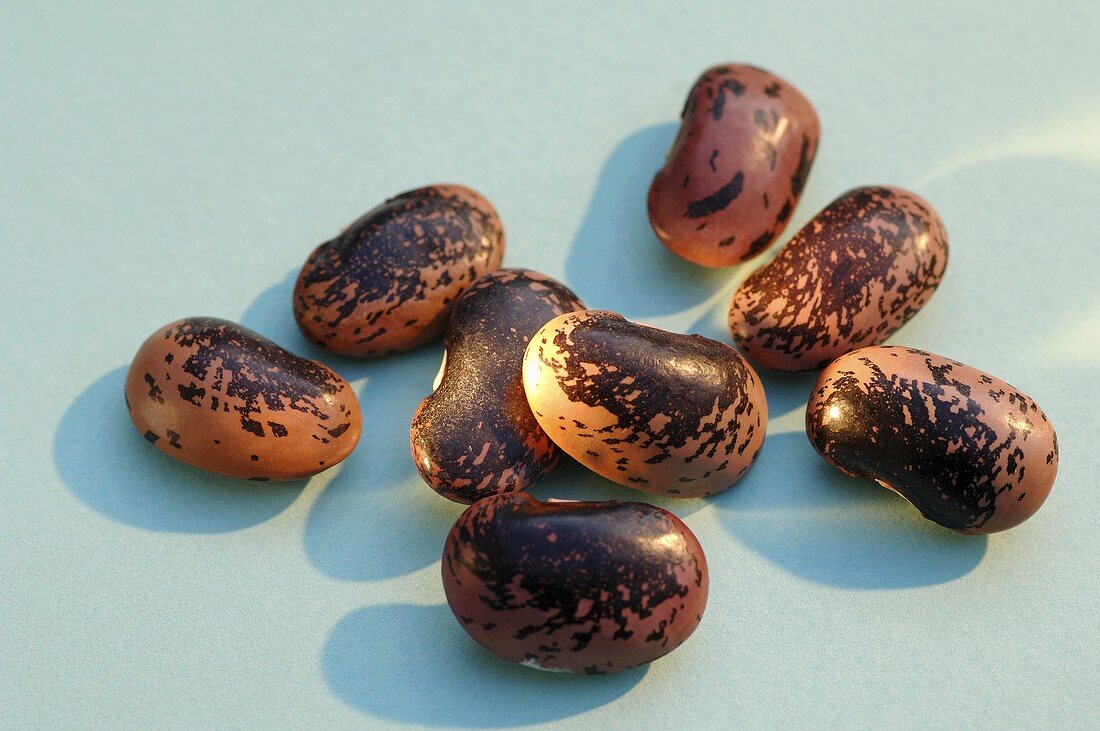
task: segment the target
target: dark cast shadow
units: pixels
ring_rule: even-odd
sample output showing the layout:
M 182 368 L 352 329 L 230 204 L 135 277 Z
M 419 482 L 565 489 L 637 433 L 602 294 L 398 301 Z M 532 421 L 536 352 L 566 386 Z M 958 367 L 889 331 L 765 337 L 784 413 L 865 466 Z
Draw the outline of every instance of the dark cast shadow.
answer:
M 299 356 L 325 362 L 331 366 L 329 361 L 334 355 L 314 345 L 304 337 L 298 327 L 293 314 L 293 291 L 300 270 L 296 267 L 286 274 L 280 281 L 264 290 L 247 308 L 238 320 L 240 324 L 253 330 Z
M 329 576 L 348 581 L 378 580 L 405 575 L 439 561 L 447 532 L 464 507 L 439 496 L 422 481 L 412 459 L 409 438 L 410 423 L 420 401 L 428 395 L 442 359 L 442 343 L 436 342 L 403 354 L 370 361 L 355 361 L 330 357 L 325 360 L 346 377 L 366 382 L 359 390 L 364 427 L 360 444 L 317 498 L 307 518 L 303 540 L 307 556 L 314 566 Z
M 602 501 L 616 500 L 648 503 L 666 509 L 682 519 L 705 507 L 712 498 L 679 498 L 649 493 L 620 485 L 590 470 L 563 453 L 557 466 L 535 484 L 528 488 L 529 492 L 541 501 L 555 500 Z
M 808 400 L 820 371 L 801 373 L 790 373 L 760 368 L 757 372 L 763 384 L 768 405 L 769 419 L 777 418 L 793 412 L 800 411 L 804 414 Z
M 498 659 L 465 634 L 446 605 L 424 606 L 388 604 L 361 608 L 344 617 L 329 634 L 321 656 L 322 672 L 333 692 L 346 703 L 376 718 L 404 723 L 471 728 L 519 726 L 568 718 L 612 702 L 638 684 L 646 674 L 646 666 L 615 674 L 600 676 L 584 676 L 543 672 Z
M 123 395 L 127 367 L 120 367 L 98 379 L 82 392 L 64 413 L 54 437 L 53 452 L 55 465 L 64 484 L 82 502 L 112 520 L 148 530 L 187 533 L 221 533 L 254 526 L 279 514 L 297 498 L 307 481 L 284 483 L 255 483 L 215 475 L 174 460 L 150 445 L 135 429 L 127 413 Z
M 1081 240 L 1085 233 L 1076 219 L 1043 215 L 1045 210 L 1086 209 L 1100 177 L 1088 161 L 1044 154 L 999 155 L 962 161 L 913 184 L 913 189 L 933 203 L 943 218 L 951 239 L 950 263 L 943 283 L 928 305 L 887 341 L 930 350 L 995 373 L 1035 396 L 1054 423 L 1074 409 L 1099 370 L 1094 356 L 1100 319 L 1100 296 L 1091 278 L 1080 274 L 1100 267 L 1099 251 Z M 768 436 L 759 462 L 742 483 L 716 499 L 723 525 L 734 538 L 784 569 L 818 583 L 857 589 L 912 587 L 942 583 L 965 575 L 982 561 L 991 538 L 959 535 L 926 520 L 900 497 L 868 480 L 849 478 L 823 462 L 801 431 Z M 1059 522 L 1058 513 L 1081 499 L 1074 493 L 1083 482 L 1070 477 L 1086 473 L 1069 455 L 1085 453 L 1074 432 L 1065 432 L 1060 440 L 1064 469 L 1047 504 L 1033 521 Z M 772 417 L 804 407 L 813 380 L 762 371 Z
M 312 345 L 300 335 L 289 311 L 296 270 L 258 296 L 242 317 L 242 323 L 303 356 L 321 360 L 357 386 L 364 423 L 363 436 L 358 447 L 319 494 L 308 516 L 304 534 L 305 550 L 312 564 L 329 576 L 348 581 L 374 581 L 406 575 L 438 561 L 446 533 L 465 507 L 437 496 L 420 478 L 410 455 L 409 428 L 418 403 L 429 394 L 444 351 L 440 340 L 409 352 L 378 359 L 361 360 L 335 355 Z M 706 505 L 706 500 L 663 498 L 622 487 L 587 470 L 564 455 L 558 467 L 531 489 L 539 499 L 640 500 L 660 505 L 683 517 Z
M 436 495 L 420 478 L 410 454 L 409 427 L 418 403 L 431 392 L 433 379 L 442 360 L 442 340 L 402 353 L 375 359 L 360 359 L 332 353 L 310 343 L 299 331 L 292 315 L 292 293 L 299 269 L 294 268 L 280 281 L 262 292 L 242 314 L 241 323 L 302 356 L 323 362 L 349 381 L 357 391 L 363 418 L 362 439 L 354 452 L 334 470 L 335 474 L 317 495 L 305 522 L 303 540 L 305 552 L 312 565 L 326 575 L 345 581 L 374 581 L 406 575 L 439 561 L 445 535 L 464 507 Z
M 868 480 L 853 479 L 832 468 L 817 455 L 803 431 L 768 435 L 757 464 L 740 484 L 714 498 L 722 526 L 744 545 L 789 572 L 817 583 L 852 589 L 884 589 L 933 585 L 959 578 L 975 568 L 986 553 L 988 541 L 985 536 L 963 536 L 926 520 L 900 496 Z
M 646 197 L 652 177 L 662 165 L 678 129 L 678 124 L 667 123 L 644 128 L 628 136 L 613 150 L 600 171 L 595 190 L 571 246 L 566 263 L 567 281 L 590 307 L 621 312 L 631 318 L 672 314 L 699 304 L 729 281 L 732 270 L 706 268 L 687 262 L 666 249 L 650 228 L 646 208 Z

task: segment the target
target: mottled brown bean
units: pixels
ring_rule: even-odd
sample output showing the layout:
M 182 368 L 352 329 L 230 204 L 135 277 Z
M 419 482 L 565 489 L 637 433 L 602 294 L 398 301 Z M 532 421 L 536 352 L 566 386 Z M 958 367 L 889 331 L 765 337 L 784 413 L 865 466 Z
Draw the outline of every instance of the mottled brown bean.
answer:
M 556 443 L 577 461 L 607 478 L 644 492 L 683 497 L 695 497 L 719 492 L 737 483 L 754 463 L 764 440 L 768 409 L 761 382 L 749 364 L 733 348 L 698 335 L 684 335 L 632 323 L 615 313 L 589 310 L 560 316 L 546 324 L 532 339 L 524 359 L 524 388 L 537 421 Z
M 709 585 L 707 563 L 701 545 L 688 527 L 668 511 L 647 504 L 624 502 L 539 502 L 524 492 L 489 497 L 474 504 L 458 519 L 446 540 L 442 563 L 443 584 L 449 605 L 464 629 L 479 643 L 502 658 L 543 670 L 592 674 L 615 672 L 649 662 L 674 650 L 694 632 L 704 613 Z
M 303 266 L 294 291 L 294 315 L 303 334 L 317 345 L 342 354 L 369 357 L 407 350 L 441 336 L 455 299 L 481 275 L 498 267 L 505 249 L 505 235 L 498 215 L 487 199 L 471 189 L 455 185 L 435 185 L 401 194 L 367 213 L 337 237 L 315 249 Z
M 531 336 L 546 322 L 559 314 L 584 308 L 579 299 L 560 282 L 530 270 L 503 269 L 482 276 L 458 298 L 447 329 L 444 366 L 437 389 L 421 403 L 413 419 L 410 432 L 412 456 L 423 479 L 441 495 L 457 502 L 469 503 L 492 494 L 524 489 L 556 465 L 560 452 L 538 424 L 529 406 L 522 386 L 522 359 Z
M 654 177 L 648 195 L 649 220 L 656 234 L 671 251 L 690 261 L 710 267 L 729 266 L 754 257 L 767 248 L 785 228 L 799 200 L 816 153 L 821 129 L 814 107 L 792 84 L 767 71 L 738 63 L 712 67 L 697 80 L 685 103 L 680 131 L 670 151 L 665 165 Z
M 942 279 L 948 260 L 948 237 L 938 215 L 927 202 L 909 191 L 886 187 L 863 187 L 846 192 L 812 219 L 771 262 L 746 279 L 731 300 L 729 328 L 737 345 L 757 365 L 784 371 L 815 370 L 850 350 L 881 343 L 909 320 L 929 301 Z
M 232 322 L 209 318 L 190 318 L 171 323 L 152 334 L 139 349 L 128 372 L 125 387 L 126 402 L 133 424 L 146 440 L 171 457 L 212 472 L 255 480 L 293 480 L 316 474 L 342 461 L 352 452 L 360 437 L 361 415 L 355 392 L 341 377 L 321 363 L 300 358 L 267 339 Z
M 1022 523 L 1041 507 L 1053 486 L 1058 464 L 1057 436 L 1050 422 L 1034 400 L 998 378 L 944 357 L 905 347 L 881 346 L 857 350 L 833 361 L 819 376 L 808 405 L 806 421 L 810 441 L 826 460 L 848 475 L 871 478 L 909 500 L 927 519 L 964 533 L 978 534 L 1002 531 Z

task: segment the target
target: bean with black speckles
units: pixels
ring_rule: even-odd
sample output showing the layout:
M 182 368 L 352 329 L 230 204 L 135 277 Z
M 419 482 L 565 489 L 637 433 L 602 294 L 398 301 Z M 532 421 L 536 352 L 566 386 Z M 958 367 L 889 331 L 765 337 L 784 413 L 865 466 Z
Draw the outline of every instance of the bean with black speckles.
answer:
M 741 479 L 756 460 L 765 437 L 767 406 L 762 385 L 753 368 L 731 347 L 698 335 L 683 335 L 629 322 L 616 313 L 589 310 L 559 316 L 545 325 L 532 339 L 524 358 L 523 382 L 529 403 L 540 425 L 565 452 L 592 470 L 623 485 L 651 493 L 682 497 L 697 497 L 725 490 Z
M 1052 425 L 1034 400 L 1003 381 L 974 368 L 937 355 L 905 347 L 879 346 L 857 350 L 835 360 L 820 374 L 808 405 L 806 421 L 810 442 L 827 461 L 850 476 L 869 477 L 904 497 L 930 520 L 966 534 L 985 534 L 1009 529 L 1025 521 L 1041 507 L 1053 486 L 1058 464 L 1057 436 Z
M 543 670 L 590 674 L 616 672 L 655 660 L 679 647 L 697 628 L 706 606 L 710 578 L 702 548 L 691 530 L 670 512 L 650 505 L 630 502 L 541 502 L 523 492 L 493 496 L 475 503 L 462 514 L 447 537 L 442 560 L 443 583 L 449 605 L 466 632 L 487 649 L 505 659 Z
M 530 270 L 502 269 L 482 276 L 458 298 L 447 329 L 444 364 L 436 390 L 421 403 L 413 419 L 410 434 L 412 457 L 423 479 L 441 495 L 457 502 L 469 503 L 492 494 L 523 489 L 553 468 L 560 452 L 538 424 L 529 406 L 522 386 L 522 363 L 524 351 L 533 333 L 554 316 L 584 308 L 577 296 L 560 282 Z
M 739 63 L 712 67 L 697 80 L 688 97 L 682 113 L 681 127 L 664 166 L 653 179 L 648 196 L 648 215 L 655 233 L 672 252 L 694 263 L 712 267 L 729 266 L 754 257 L 767 248 L 785 228 L 798 203 L 817 150 L 820 133 L 819 119 L 811 103 L 790 83 L 765 70 Z
M 294 315 L 304 335 L 317 345 L 342 354 L 369 357 L 407 350 L 441 336 L 456 298 L 481 275 L 498 267 L 504 254 L 505 236 L 501 221 L 489 201 L 473 190 L 457 185 L 433 185 L 396 196 L 361 217 L 339 236 L 313 250 L 300 273 L 294 291 Z
M 131 418 L 139 433 L 163 452 L 186 463 L 216 473 L 259 481 L 300 479 L 320 472 L 344 460 L 355 448 L 361 432 L 361 415 L 357 397 L 347 382 L 323 364 L 298 357 L 256 333 L 231 322 L 210 318 L 188 318 L 170 324 L 153 333 L 138 350 L 125 379 L 125 397 Z
M 735 342 L 757 365 L 784 371 L 817 370 L 836 357 L 857 348 L 879 344 L 912 318 L 931 298 L 943 277 L 948 259 L 948 239 L 943 224 L 931 205 L 915 194 L 895 187 L 859 187 L 842 195 L 811 220 L 774 259 L 743 282 L 732 299 L 728 323 Z

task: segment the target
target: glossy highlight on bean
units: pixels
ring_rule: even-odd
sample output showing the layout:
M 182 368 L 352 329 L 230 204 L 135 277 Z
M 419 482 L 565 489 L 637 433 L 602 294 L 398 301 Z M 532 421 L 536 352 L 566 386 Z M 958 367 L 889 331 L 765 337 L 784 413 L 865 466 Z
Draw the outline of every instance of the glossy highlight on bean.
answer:
M 153 333 L 138 350 L 126 376 L 125 395 L 128 412 L 139 433 L 162 452 L 193 466 L 229 476 L 261 481 L 304 479 L 344 460 L 355 448 L 361 432 L 361 415 L 357 397 L 347 382 L 323 364 L 298 357 L 269 340 L 235 323 L 213 318 L 189 318 L 174 322 Z
M 441 495 L 457 502 L 469 503 L 492 494 L 524 489 L 555 466 L 561 452 L 539 425 L 531 411 L 522 384 L 522 357 L 532 335 L 546 322 L 560 314 L 584 308 L 577 296 L 560 282 L 527 269 L 504 269 L 481 276 L 457 301 L 445 335 L 446 351 L 440 382 L 435 391 L 422 401 L 412 421 L 410 437 L 413 459 L 423 479 Z
M 1042 506 L 1052 487 L 1058 467 L 1058 444 L 1054 427 L 1034 400 L 998 378 L 950 359 L 916 349 L 893 346 L 877 346 L 857 350 L 833 361 L 819 376 L 806 412 L 807 433 L 815 449 L 830 463 L 848 475 L 871 478 L 904 497 L 928 519 L 962 533 L 981 534 L 1002 531 L 1024 522 Z
M 764 440 L 767 421 L 767 405 L 760 379 L 746 360 L 731 347 L 698 335 L 682 335 L 630 322 L 617 313 L 590 310 L 562 315 L 546 324 L 532 339 L 524 358 L 523 382 L 529 403 L 540 425 L 563 450 L 586 467 L 620 484 L 650 493 L 695 498 L 725 490 L 741 479 L 756 460 Z
M 397 195 L 363 216 L 337 237 L 313 250 L 301 271 L 294 290 L 294 315 L 305 337 L 319 346 L 342 354 L 371 357 L 410 349 L 441 336 L 456 298 L 481 275 L 498 267 L 504 254 L 505 236 L 501 221 L 489 201 L 473 190 L 459 185 L 434 185 Z
M 838 356 L 858 348 L 881 343 L 914 316 L 931 298 L 943 278 L 948 258 L 948 240 L 944 226 L 931 205 L 917 195 L 898 188 L 877 186 L 856 188 L 839 197 L 810 221 L 770 263 L 755 272 L 741 285 L 730 302 L 729 327 L 736 344 L 756 365 L 784 371 L 816 370 Z
M 767 71 L 743 64 L 726 64 L 708 69 L 695 83 L 683 108 L 681 127 L 663 168 L 656 174 L 648 194 L 648 215 L 654 231 L 668 249 L 691 262 L 712 267 L 729 266 L 750 259 L 765 250 L 785 228 L 802 194 L 820 139 L 820 124 L 813 106 L 791 83 Z
M 710 579 L 702 547 L 690 529 L 670 512 L 647 504 L 628 502 L 541 502 L 523 492 L 493 496 L 475 503 L 460 516 L 446 539 L 442 562 L 443 583 L 449 605 L 465 631 L 488 650 L 505 659 L 543 670 L 590 674 L 616 672 L 652 661 L 674 650 L 694 632 L 705 610 Z

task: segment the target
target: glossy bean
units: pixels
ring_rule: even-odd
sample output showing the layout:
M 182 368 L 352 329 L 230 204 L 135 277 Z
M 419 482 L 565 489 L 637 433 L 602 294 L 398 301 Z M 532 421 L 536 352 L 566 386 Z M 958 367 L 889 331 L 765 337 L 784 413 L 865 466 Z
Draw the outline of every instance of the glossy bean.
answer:
M 455 185 L 435 185 L 401 194 L 367 213 L 337 237 L 314 250 L 302 268 L 294 290 L 294 315 L 303 334 L 316 345 L 344 354 L 369 357 L 407 350 L 441 336 L 455 299 L 481 275 L 500 266 L 506 238 L 499 217 L 487 199 L 471 189 Z
M 626 502 L 539 502 L 525 492 L 490 497 L 473 504 L 456 522 L 446 540 L 442 563 L 443 584 L 449 605 L 466 632 L 487 649 L 505 659 L 543 670 L 595 674 L 619 671 L 652 661 L 674 650 L 693 633 L 705 612 L 709 583 L 707 564 L 700 544 L 688 527 L 668 511 L 647 504 Z
M 527 269 L 504 269 L 484 275 L 458 298 L 445 335 L 446 353 L 438 388 L 421 403 L 412 421 L 410 438 L 413 459 L 423 479 L 438 493 L 457 502 L 469 503 L 495 493 L 524 489 L 552 468 L 561 453 L 535 420 L 522 387 L 522 363 L 524 351 L 533 333 L 556 315 L 584 308 L 578 298 L 560 282 Z
M 361 432 L 361 413 L 355 393 L 341 377 L 321 363 L 300 358 L 267 339 L 232 322 L 209 318 L 190 318 L 171 323 L 152 334 L 139 349 L 128 372 L 125 385 L 126 402 L 133 424 L 146 440 L 171 457 L 212 472 L 259 481 L 299 479 L 313 475 L 339 463 L 353 451 Z
M 590 469 L 623 485 L 652 493 L 684 497 L 703 496 L 723 490 L 740 480 L 755 461 L 764 440 L 768 410 L 760 379 L 748 363 L 731 347 L 697 335 L 684 335 L 628 322 L 619 314 L 591 310 L 559 316 L 545 325 L 532 339 L 525 354 L 523 379 L 527 398 L 540 425 L 561 448 Z
M 905 347 L 879 346 L 854 351 L 833 361 L 819 376 L 807 408 L 806 423 L 810 442 L 827 461 L 849 475 L 871 478 L 910 501 L 927 519 L 964 533 L 991 533 L 1014 527 L 1034 514 L 1047 498 L 1056 476 L 1058 461 L 1057 437 L 1051 423 L 1033 399 L 1003 381 L 974 368 L 937 355 Z
M 649 220 L 656 234 L 671 251 L 690 261 L 710 267 L 728 266 L 752 258 L 767 248 L 785 228 L 800 198 L 818 146 L 820 127 L 814 107 L 793 85 L 770 72 L 747 65 L 729 64 L 708 69 L 695 83 L 684 106 L 680 130 L 665 164 L 652 181 L 648 197 Z
M 879 344 L 912 318 L 931 298 L 942 279 L 948 260 L 948 239 L 940 218 L 928 203 L 916 195 L 898 188 L 865 187 L 846 192 L 812 219 L 773 260 L 744 281 L 732 299 L 729 316 L 730 331 L 739 348 L 757 365 L 784 371 L 817 370 L 836 357 L 857 348 Z

